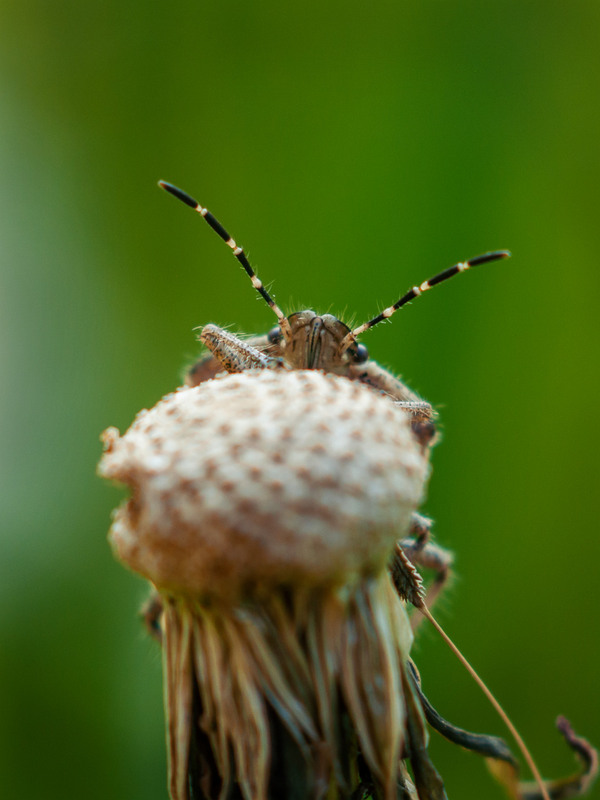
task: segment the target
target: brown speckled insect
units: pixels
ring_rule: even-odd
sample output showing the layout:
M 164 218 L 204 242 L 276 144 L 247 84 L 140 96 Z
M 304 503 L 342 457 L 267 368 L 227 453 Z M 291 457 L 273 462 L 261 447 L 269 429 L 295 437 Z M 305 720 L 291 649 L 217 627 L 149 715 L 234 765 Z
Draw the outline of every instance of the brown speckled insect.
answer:
M 353 329 L 330 314 L 319 315 L 308 309 L 286 316 L 275 302 L 253 270 L 243 250 L 209 211 L 182 190 L 161 180 L 160 186 L 200 214 L 214 231 L 224 240 L 250 278 L 253 285 L 276 315 L 279 324 L 267 334 L 243 341 L 212 324 L 204 326 L 200 339 L 213 353 L 214 359 L 201 359 L 190 371 L 187 378 L 188 385 L 195 385 L 225 369 L 231 373 L 254 367 L 262 368 L 279 363 L 289 369 L 318 369 L 362 382 L 382 391 L 396 401 L 412 415 L 414 420 L 432 420 L 434 415 L 431 406 L 420 398 L 406 385 L 370 358 L 367 348 L 357 340 L 359 336 L 379 323 L 389 318 L 398 310 L 431 288 L 475 266 L 510 257 L 510 252 L 506 250 L 492 251 L 456 264 L 409 290 L 397 302 L 381 311 L 377 316 Z

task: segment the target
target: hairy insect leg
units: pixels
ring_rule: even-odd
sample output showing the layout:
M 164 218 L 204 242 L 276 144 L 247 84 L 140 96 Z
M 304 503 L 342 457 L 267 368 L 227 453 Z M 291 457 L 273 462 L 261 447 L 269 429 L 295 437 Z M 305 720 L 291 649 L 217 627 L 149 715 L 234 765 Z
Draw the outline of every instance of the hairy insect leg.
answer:
M 396 407 L 404 410 L 409 414 L 414 422 L 430 422 L 435 415 L 431 405 L 425 401 L 418 401 L 396 400 L 394 404 Z
M 406 574 L 406 569 L 398 552 L 400 548 L 403 557 L 407 559 L 414 568 L 420 567 L 433 571 L 435 575 L 434 580 L 426 589 L 427 605 L 431 609 L 447 584 L 451 574 L 451 568 L 453 561 L 452 553 L 431 541 L 432 520 L 415 512 L 412 516 L 408 537 L 399 540 L 391 565 L 392 574 L 402 575 L 402 580 L 411 580 Z M 423 620 L 422 615 L 415 615 L 411 621 L 413 631 L 417 629 Z
M 208 324 L 203 328 L 199 338 L 202 343 L 206 345 L 221 365 L 223 369 L 230 373 L 240 372 L 250 369 L 264 369 L 276 367 L 280 364 L 278 360 L 266 355 L 258 349 L 225 330 L 213 324 Z
M 398 378 L 393 375 L 374 361 L 370 360 L 366 364 L 350 365 L 350 379 L 358 380 L 379 390 L 390 396 L 394 400 L 398 401 L 412 414 L 426 420 L 432 420 L 437 416 L 431 405 L 425 401 Z
M 395 401 L 395 405 L 408 413 L 411 418 L 411 425 L 417 441 L 425 448 L 434 443 L 436 432 L 434 421 L 437 415 L 432 406 L 421 398 L 399 379 L 372 360 L 363 365 L 350 365 L 349 370 L 349 378 L 357 380 L 383 392 Z
M 204 354 L 188 368 L 185 374 L 185 384 L 188 386 L 196 386 L 204 382 L 213 378 L 218 374 L 224 371 L 223 363 L 210 352 Z M 253 336 L 244 340 L 246 344 L 258 350 L 267 356 L 277 357 L 280 351 L 279 347 L 271 343 L 266 335 L 262 336 Z

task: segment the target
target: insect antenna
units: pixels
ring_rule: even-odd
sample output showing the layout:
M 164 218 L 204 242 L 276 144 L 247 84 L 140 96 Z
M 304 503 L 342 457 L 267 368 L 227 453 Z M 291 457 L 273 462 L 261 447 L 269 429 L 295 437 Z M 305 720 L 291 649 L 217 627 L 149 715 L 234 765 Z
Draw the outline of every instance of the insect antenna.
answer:
M 165 181 L 160 180 L 157 185 L 199 213 L 209 225 L 231 249 L 236 258 L 250 278 L 252 284 L 276 315 L 285 341 L 290 341 L 292 334 L 288 320 L 266 289 L 254 271 L 245 254 L 243 248 L 239 246 L 222 225 L 208 209 L 204 207 L 188 194 L 179 188 Z
M 474 266 L 510 257 L 511 253 L 507 249 L 485 253 L 474 257 L 467 261 L 457 263 L 417 286 L 413 287 L 394 304 L 386 308 L 372 319 L 351 331 L 340 343 L 339 349 L 340 355 L 354 342 L 359 335 L 391 316 L 402 307 L 426 291 L 437 285 Z
M 509 717 L 493 694 L 476 671 L 432 615 L 425 603 L 422 599 L 420 605 L 417 605 L 418 610 L 425 616 L 434 627 L 454 654 L 464 666 L 486 696 L 510 732 L 530 769 L 539 788 L 542 800 L 550 800 L 550 795 L 536 764 L 524 741 Z

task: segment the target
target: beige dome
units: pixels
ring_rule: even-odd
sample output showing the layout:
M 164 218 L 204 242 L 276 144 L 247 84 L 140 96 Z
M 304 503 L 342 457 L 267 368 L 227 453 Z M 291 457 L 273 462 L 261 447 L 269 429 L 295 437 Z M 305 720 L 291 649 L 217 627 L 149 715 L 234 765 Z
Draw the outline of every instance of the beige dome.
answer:
M 234 598 L 240 593 L 285 584 L 314 586 L 344 583 L 384 567 L 396 539 L 405 534 L 410 515 L 421 500 L 428 469 L 427 456 L 411 432 L 409 417 L 388 397 L 354 381 L 317 371 L 262 370 L 226 375 L 166 396 L 152 410 L 142 411 L 122 438 L 113 427 L 104 433 L 106 451 L 100 463 L 99 474 L 131 486 L 132 496 L 115 514 L 110 535 L 118 558 L 165 590 Z

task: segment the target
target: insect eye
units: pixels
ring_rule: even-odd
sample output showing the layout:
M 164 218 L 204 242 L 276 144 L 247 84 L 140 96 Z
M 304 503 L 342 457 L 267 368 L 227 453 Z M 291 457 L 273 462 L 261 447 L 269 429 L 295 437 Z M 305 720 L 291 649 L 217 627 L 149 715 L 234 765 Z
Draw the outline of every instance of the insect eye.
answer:
M 268 332 L 267 337 L 269 342 L 273 344 L 278 343 L 281 339 L 282 334 L 281 333 L 281 326 L 275 326 Z
M 362 344 L 358 344 L 355 351 L 354 355 L 354 359 L 355 363 L 361 364 L 366 362 L 369 358 L 369 353 L 367 348 Z

